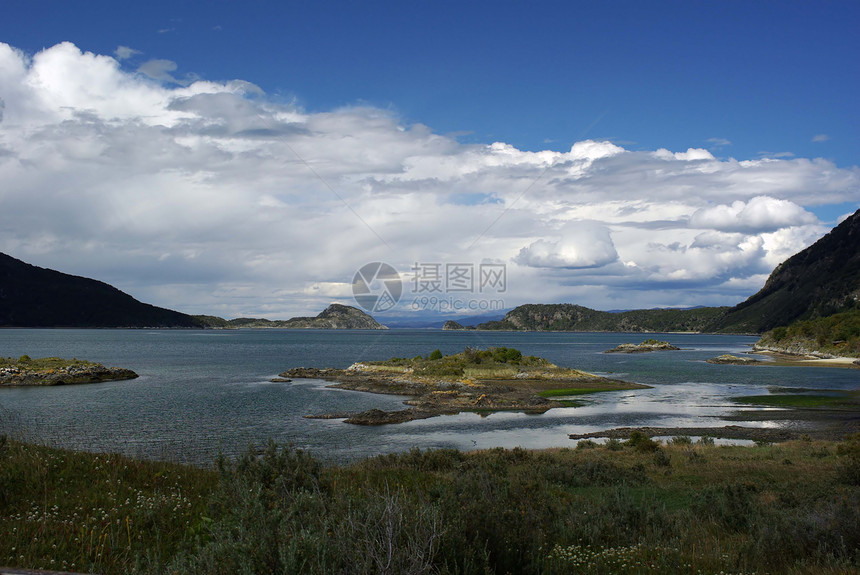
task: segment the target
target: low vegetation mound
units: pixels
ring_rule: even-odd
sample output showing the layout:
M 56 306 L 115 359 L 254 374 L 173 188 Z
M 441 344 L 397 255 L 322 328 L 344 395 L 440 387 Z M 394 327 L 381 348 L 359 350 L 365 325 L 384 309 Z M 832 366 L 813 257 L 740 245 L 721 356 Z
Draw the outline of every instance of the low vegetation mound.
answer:
M 557 366 L 545 359 L 534 356 L 524 356 L 519 349 L 504 347 L 492 347 L 484 350 L 467 347 L 463 352 L 451 355 L 444 355 L 437 349 L 425 356 L 416 356 L 412 358 L 393 358 L 383 361 L 361 362 L 366 369 L 383 368 L 394 368 L 404 372 L 409 372 L 420 375 L 427 375 L 460 377 L 468 375 L 486 378 L 501 378 L 514 375 L 530 368 L 541 370 L 560 370 Z
M 32 359 L 26 354 L 17 359 L 11 358 L 0 358 L 0 386 L 44 386 L 69 384 L 92 383 L 132 379 L 138 377 L 136 373 L 127 369 L 112 367 L 106 367 L 102 364 L 76 359 L 71 360 L 54 357 Z

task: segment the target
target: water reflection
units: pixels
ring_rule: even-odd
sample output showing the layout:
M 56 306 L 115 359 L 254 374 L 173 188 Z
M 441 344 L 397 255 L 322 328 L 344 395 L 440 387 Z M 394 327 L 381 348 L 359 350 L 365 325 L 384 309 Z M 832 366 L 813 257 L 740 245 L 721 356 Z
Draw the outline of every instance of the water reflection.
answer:
M 725 353 L 744 354 L 755 337 L 678 334 L 660 336 L 682 347 L 681 351 L 631 355 L 603 354 L 607 348 L 646 337 L 634 334 L 446 332 L 423 330 L 392 330 L 385 332 L 328 332 L 264 330 L 218 331 L 68 330 L 0 330 L 0 347 L 5 355 L 77 357 L 135 369 L 142 377 L 128 382 L 50 388 L 0 389 L 0 433 L 8 429 L 33 439 L 71 448 L 122 452 L 136 456 L 208 463 L 220 452 L 234 454 L 270 438 L 308 449 L 327 460 L 342 461 L 410 448 L 573 447 L 567 435 L 627 426 L 709 427 L 735 424 L 727 418 L 738 409 L 731 396 L 768 394 L 768 389 L 856 389 L 860 384 L 860 371 L 833 368 L 711 365 L 703 360 Z M 339 420 L 306 420 L 303 415 L 335 411 L 392 410 L 402 408 L 402 397 L 330 389 L 321 380 L 296 380 L 291 383 L 270 383 L 271 378 L 289 367 L 346 367 L 355 361 L 416 356 L 438 348 L 444 353 L 456 353 L 466 347 L 506 346 L 520 348 L 525 354 L 543 356 L 554 363 L 653 386 L 649 389 L 612 392 L 576 397 L 584 406 L 552 410 L 540 416 L 505 412 L 483 416 L 467 413 L 380 427 L 350 426 Z M 775 420 L 744 424 L 777 428 L 788 424 Z

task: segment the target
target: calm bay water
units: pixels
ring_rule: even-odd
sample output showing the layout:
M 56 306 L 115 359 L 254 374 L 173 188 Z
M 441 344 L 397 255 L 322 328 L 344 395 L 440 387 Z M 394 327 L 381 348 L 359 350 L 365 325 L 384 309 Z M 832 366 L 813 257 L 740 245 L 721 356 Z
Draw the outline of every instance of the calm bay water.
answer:
M 860 370 L 815 367 L 727 366 L 706 364 L 703 360 L 725 353 L 744 353 L 756 339 L 752 337 L 678 334 L 659 336 L 681 347 L 682 351 L 631 355 L 602 353 L 620 343 L 637 342 L 654 334 L 457 332 L 433 330 L 348 331 L 268 330 L 192 331 L 148 330 L 0 330 L 0 356 L 74 357 L 132 369 L 142 377 L 124 382 L 42 388 L 0 388 L 0 433 L 13 433 L 57 446 L 207 464 L 220 452 L 231 455 L 270 439 L 292 443 L 330 461 L 346 461 L 381 453 L 420 448 L 454 447 L 459 448 L 573 446 L 567 435 L 623 426 L 717 426 L 734 423 L 722 419 L 736 410 L 729 397 L 767 393 L 769 387 L 852 389 L 860 388 Z M 303 415 L 323 412 L 402 408 L 402 398 L 326 388 L 324 381 L 305 380 L 276 384 L 268 380 L 289 367 L 345 367 L 356 361 L 423 355 L 437 348 L 450 354 L 468 347 L 506 346 L 519 348 L 524 354 L 542 356 L 557 364 L 655 386 L 651 389 L 601 393 L 585 397 L 583 407 L 552 410 L 542 415 L 500 413 L 484 416 L 470 413 L 379 427 L 352 426 L 337 420 L 308 420 Z M 762 426 L 779 426 L 778 422 L 757 422 Z

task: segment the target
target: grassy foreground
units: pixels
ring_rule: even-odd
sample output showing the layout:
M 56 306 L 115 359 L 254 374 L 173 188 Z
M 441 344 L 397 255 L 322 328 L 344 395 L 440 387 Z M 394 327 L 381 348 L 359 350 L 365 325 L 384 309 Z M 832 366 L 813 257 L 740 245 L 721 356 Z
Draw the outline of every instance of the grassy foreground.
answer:
M 860 436 L 839 443 L 806 441 L 753 447 L 718 447 L 679 437 L 665 446 L 636 434 L 628 441 L 599 445 L 583 440 L 576 449 L 537 451 L 496 449 L 473 453 L 444 450 L 381 456 L 346 466 L 324 467 L 305 452 L 271 444 L 260 454 L 251 452 L 235 461 L 221 460 L 210 470 L 164 463 L 134 461 L 120 456 L 68 452 L 0 438 L 0 566 L 122 573 L 857 573 L 860 560 Z

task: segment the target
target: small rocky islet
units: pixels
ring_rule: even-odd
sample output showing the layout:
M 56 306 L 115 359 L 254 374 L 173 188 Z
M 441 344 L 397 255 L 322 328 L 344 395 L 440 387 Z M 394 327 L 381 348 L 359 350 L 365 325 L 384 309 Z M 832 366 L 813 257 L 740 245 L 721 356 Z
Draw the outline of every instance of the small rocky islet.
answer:
M 102 364 L 76 359 L 66 359 L 53 357 L 33 359 L 25 355 L 17 359 L 11 358 L 0 358 L 0 386 L 49 386 L 94 383 L 127 380 L 137 378 L 138 374 L 129 369 L 114 367 L 106 367 Z
M 542 358 L 523 355 L 516 349 L 502 347 L 479 350 L 469 348 L 458 354 L 444 356 L 437 350 L 425 357 L 403 358 L 355 363 L 346 369 L 300 367 L 283 372 L 280 377 L 286 379 L 311 378 L 332 381 L 331 387 L 382 394 L 408 396 L 406 409 L 387 412 L 377 409 L 356 413 L 341 412 L 309 415 L 305 417 L 323 419 L 344 419 L 348 424 L 371 425 L 396 423 L 467 411 L 488 413 L 498 411 L 521 411 L 529 413 L 542 413 L 556 407 L 572 407 L 577 405 L 570 397 L 596 392 L 644 388 L 649 386 L 606 378 L 574 369 L 559 367 Z
M 706 363 L 728 365 L 750 365 L 761 364 L 762 361 L 754 358 L 744 357 L 728 354 L 724 354 L 717 357 L 705 360 Z
M 627 343 L 621 344 L 614 348 L 608 350 L 603 353 L 643 353 L 657 351 L 676 350 L 680 350 L 680 348 L 664 341 L 660 341 L 653 339 L 645 339 L 641 344 Z

